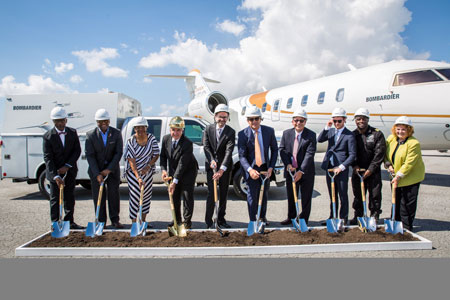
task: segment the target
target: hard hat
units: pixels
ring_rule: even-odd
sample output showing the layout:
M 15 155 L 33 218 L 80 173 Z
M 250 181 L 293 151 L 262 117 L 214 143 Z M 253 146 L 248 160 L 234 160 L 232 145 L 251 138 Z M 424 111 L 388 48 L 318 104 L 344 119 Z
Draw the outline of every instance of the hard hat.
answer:
M 347 117 L 346 112 L 343 108 L 337 107 L 339 108 L 335 108 L 332 112 L 332 117 L 342 117 L 346 118 Z
M 138 116 L 138 117 L 133 118 L 131 122 L 132 122 L 133 126 L 134 127 L 139 126 L 143 126 L 148 127 L 148 123 L 146 119 L 142 116 Z
M 245 115 L 247 118 L 250 117 L 262 117 L 261 110 L 255 105 L 253 105 L 247 109 Z
M 178 116 L 174 116 L 170 121 L 169 126 L 171 128 L 179 128 L 184 129 L 185 127 L 185 123 L 182 117 Z
M 293 117 L 301 117 L 305 119 L 309 118 L 307 116 L 307 115 L 306 111 L 302 108 L 298 108 L 295 112 L 294 110 Z
M 51 110 L 51 112 L 50 116 L 52 120 L 60 119 L 64 119 L 67 118 L 67 114 L 63 107 L 57 106 Z
M 402 117 L 397 118 L 394 124 L 395 125 L 401 124 L 411 126 L 413 126 L 412 123 L 411 119 L 409 117 L 405 116 L 400 116 Z
M 355 120 L 356 116 L 364 116 L 368 118 L 370 118 L 370 114 L 368 109 L 366 108 L 360 108 L 355 112 L 354 117 Z
M 225 104 L 219 104 L 215 109 L 214 114 L 216 114 L 220 112 L 224 112 L 229 113 L 229 109 L 227 105 Z
M 96 121 L 105 120 L 109 120 L 110 118 L 109 114 L 107 110 L 103 108 L 99 109 L 98 109 L 95 114 L 95 119 Z

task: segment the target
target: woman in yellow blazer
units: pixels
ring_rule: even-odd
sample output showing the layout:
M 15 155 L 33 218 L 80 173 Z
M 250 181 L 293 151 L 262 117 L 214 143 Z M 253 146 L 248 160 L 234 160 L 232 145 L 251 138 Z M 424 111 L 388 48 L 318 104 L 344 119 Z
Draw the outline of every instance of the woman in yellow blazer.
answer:
M 395 122 L 391 130 L 392 133 L 386 141 L 387 145 L 385 161 L 385 166 L 394 177 L 391 183 L 397 184 L 396 195 L 396 210 L 395 215 L 397 221 L 402 221 L 404 227 L 412 232 L 417 206 L 417 200 L 420 182 L 425 178 L 425 169 L 421 154 L 421 150 L 419 141 L 413 137 L 414 130 L 410 118 L 401 115 Z

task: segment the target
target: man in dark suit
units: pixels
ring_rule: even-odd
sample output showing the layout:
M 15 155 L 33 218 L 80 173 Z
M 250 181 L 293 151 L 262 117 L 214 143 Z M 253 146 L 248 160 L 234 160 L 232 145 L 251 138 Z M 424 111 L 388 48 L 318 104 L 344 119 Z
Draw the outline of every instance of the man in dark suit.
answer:
M 218 180 L 220 195 L 219 193 L 218 225 L 227 228 L 231 227 L 225 220 L 227 196 L 230 182 L 230 177 L 232 169 L 232 155 L 235 145 L 235 132 L 230 126 L 226 125 L 229 115 L 228 105 L 220 104 L 215 108 L 215 124 L 208 125 L 205 130 L 203 136 L 203 140 L 204 150 L 206 158 L 205 163 L 205 169 L 207 173 L 208 194 L 206 204 L 205 222 L 208 229 L 213 225 L 212 217 L 214 213 L 214 187 L 213 180 Z M 217 169 L 215 174 L 213 169 Z
M 186 229 L 190 229 L 192 225 L 191 219 L 193 214 L 194 206 L 194 198 L 193 194 L 198 170 L 198 164 L 193 153 L 193 143 L 184 134 L 185 122 L 181 117 L 177 116 L 172 118 L 170 122 L 170 133 L 164 136 L 162 142 L 160 158 L 160 164 L 162 172 L 162 176 L 163 180 L 168 177 L 172 177 L 173 181 L 169 187 L 169 192 L 173 194 L 173 199 L 177 222 L 179 225 L 182 221 L 180 212 L 181 202 L 181 196 L 183 196 L 183 210 L 184 224 Z M 168 225 L 173 226 L 173 223 Z
M 248 186 L 247 198 L 250 221 L 256 221 L 258 205 L 259 193 L 261 185 L 260 175 L 259 171 L 267 171 L 269 179 L 275 166 L 278 154 L 278 148 L 276 139 L 274 129 L 270 127 L 261 125 L 262 115 L 260 110 L 257 106 L 247 107 L 246 115 L 249 126 L 238 133 L 238 149 L 241 167 L 241 171 Z M 268 193 L 267 188 L 270 184 L 270 180 L 266 180 L 260 217 L 268 226 L 266 218 L 267 198 Z
M 332 113 L 332 119 L 328 121 L 325 128 L 320 134 L 317 141 L 320 143 L 328 141 L 328 147 L 321 166 L 323 170 L 333 169 L 336 175 L 335 179 L 336 209 L 339 213 L 339 218 L 344 220 L 344 225 L 347 225 L 348 221 L 348 185 L 349 169 L 356 157 L 356 141 L 353 133 L 345 127 L 346 117 L 347 119 L 346 111 L 342 108 L 335 108 Z M 327 182 L 329 193 L 331 199 L 331 180 L 327 174 Z M 332 205 L 330 201 L 330 218 L 332 218 Z M 339 211 L 339 203 L 338 199 L 340 200 L 341 208 Z M 335 128 L 330 128 L 334 124 Z
M 51 112 L 51 118 L 55 126 L 54 128 L 46 132 L 43 136 L 43 147 L 44 159 L 46 166 L 46 176 L 50 183 L 50 211 L 51 221 L 55 222 L 59 220 L 59 187 L 64 186 L 64 210 L 65 212 L 64 221 L 70 221 L 70 229 L 82 229 L 83 227 L 74 222 L 74 209 L 75 205 L 74 190 L 76 184 L 77 168 L 77 161 L 81 153 L 81 149 L 77 131 L 72 128 L 66 127 L 67 121 L 67 115 L 65 111 L 62 107 L 55 107 Z M 67 175 L 63 181 L 64 175 Z
M 292 179 L 289 171 L 295 173 L 294 177 L 297 194 L 300 186 L 301 198 L 301 203 L 302 207 L 300 217 L 308 224 L 311 208 L 311 202 L 314 185 L 315 171 L 314 159 L 317 143 L 316 138 L 316 134 L 312 131 L 305 127 L 307 120 L 307 115 L 306 111 L 300 108 L 294 112 L 292 120 L 293 128 L 284 130 L 279 149 L 281 158 L 285 167 L 285 174 L 288 200 L 288 218 L 280 223 L 286 225 L 292 224 L 291 220 L 297 216 L 292 185 Z
M 99 190 L 100 185 L 106 176 L 109 176 L 105 183 L 106 191 L 102 196 L 101 204 L 99 214 L 99 222 L 106 222 L 107 217 L 106 208 L 106 194 L 108 199 L 108 206 L 109 216 L 112 224 L 115 228 L 120 229 L 124 227 L 119 221 L 120 205 L 120 194 L 119 190 L 120 182 L 120 168 L 119 164 L 123 151 L 123 141 L 121 133 L 118 129 L 109 126 L 110 122 L 110 117 L 106 109 L 100 109 L 96 111 L 95 117 L 98 127 L 86 133 L 85 150 L 86 157 L 89 165 L 88 172 L 91 182 L 94 205 L 94 210 L 96 209 Z

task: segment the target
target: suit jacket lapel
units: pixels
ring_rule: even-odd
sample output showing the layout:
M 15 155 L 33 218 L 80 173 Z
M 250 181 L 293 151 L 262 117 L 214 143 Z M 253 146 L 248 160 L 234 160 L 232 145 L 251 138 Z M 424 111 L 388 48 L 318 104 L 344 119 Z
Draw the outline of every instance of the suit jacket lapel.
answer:
M 338 145 L 344 137 L 344 135 L 346 128 L 344 128 L 341 133 L 341 135 L 340 135 L 338 140 L 337 141 L 335 145 L 336 148 Z
M 221 144 L 226 136 L 226 135 L 228 131 L 227 129 L 228 129 L 226 125 L 225 126 L 222 131 L 220 138 L 216 146 L 216 149 L 218 149 Z
M 57 130 L 54 127 L 52 130 L 52 134 L 56 136 L 57 142 L 58 144 L 59 142 L 59 144 L 64 150 L 64 144 L 62 142 Z M 66 137 L 67 139 L 67 136 Z
M 211 139 L 210 141 L 212 145 L 212 148 L 215 149 L 217 148 L 217 138 L 216 134 L 215 125 L 211 126 L 210 125 L 209 132 L 209 136 L 212 137 L 212 141 Z

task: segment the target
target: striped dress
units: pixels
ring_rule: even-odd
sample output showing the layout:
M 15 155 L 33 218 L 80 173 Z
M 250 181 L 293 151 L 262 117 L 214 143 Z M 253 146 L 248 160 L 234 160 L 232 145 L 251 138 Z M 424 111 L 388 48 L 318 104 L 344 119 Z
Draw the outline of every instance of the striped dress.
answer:
M 148 136 L 148 140 L 145 146 L 140 146 L 137 141 L 134 135 L 128 139 L 124 155 L 126 162 L 126 170 L 125 175 L 127 179 L 129 188 L 129 213 L 130 219 L 135 219 L 139 211 L 140 190 L 138 181 L 134 173 L 131 168 L 128 158 L 135 158 L 138 172 L 140 172 L 155 156 L 161 154 L 155 137 L 149 133 Z M 148 214 L 150 209 L 150 205 L 152 194 L 153 175 L 155 171 L 155 164 L 149 172 L 144 175 L 141 175 L 141 178 L 144 182 L 145 186 L 142 209 L 142 214 Z

